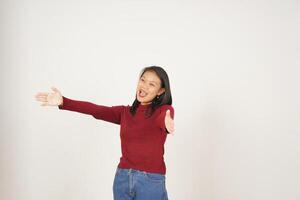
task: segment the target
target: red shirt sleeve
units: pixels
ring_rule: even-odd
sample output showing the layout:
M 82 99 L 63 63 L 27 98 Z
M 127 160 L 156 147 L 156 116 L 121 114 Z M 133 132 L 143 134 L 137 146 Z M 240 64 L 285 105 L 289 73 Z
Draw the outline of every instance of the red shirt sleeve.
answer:
M 166 111 L 169 110 L 170 110 L 171 118 L 174 119 L 174 109 L 172 105 L 163 105 L 160 110 L 160 113 L 158 117 L 158 121 L 160 128 L 167 132 L 168 133 L 169 133 L 166 128 L 165 125 L 165 121 Z
M 84 101 L 74 100 L 63 96 L 63 104 L 57 107 L 61 110 L 66 110 L 73 111 L 85 114 L 92 115 L 94 118 L 117 124 L 120 124 L 121 120 L 122 113 L 124 110 L 125 106 L 121 105 L 115 106 L 109 106 L 99 105 L 86 101 Z

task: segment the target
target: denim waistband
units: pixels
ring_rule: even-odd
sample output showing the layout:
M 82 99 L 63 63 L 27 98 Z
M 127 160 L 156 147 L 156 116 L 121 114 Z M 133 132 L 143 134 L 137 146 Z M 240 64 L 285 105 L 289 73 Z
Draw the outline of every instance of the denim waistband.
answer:
M 132 173 L 141 173 L 146 174 L 150 173 L 151 174 L 155 174 L 163 176 L 166 176 L 163 174 L 158 173 L 148 172 L 144 171 L 130 168 L 129 169 L 125 168 L 121 168 L 117 167 L 117 170 L 121 170 L 125 172 Z

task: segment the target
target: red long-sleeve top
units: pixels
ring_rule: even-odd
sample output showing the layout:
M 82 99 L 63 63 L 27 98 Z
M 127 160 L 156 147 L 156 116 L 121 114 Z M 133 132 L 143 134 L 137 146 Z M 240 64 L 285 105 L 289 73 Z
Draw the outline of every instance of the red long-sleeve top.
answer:
M 166 168 L 164 160 L 164 146 L 168 132 L 165 126 L 165 118 L 166 112 L 169 108 L 172 119 L 174 119 L 174 108 L 170 105 L 163 105 L 156 109 L 150 118 L 146 118 L 144 113 L 150 105 L 139 105 L 134 116 L 131 115 L 129 105 L 123 105 L 109 106 L 99 105 L 86 101 L 73 100 L 64 96 L 63 97 L 63 105 L 58 106 L 59 109 L 73 111 L 90 115 L 97 119 L 120 125 L 121 152 L 122 152 L 118 166 L 120 168 L 130 168 L 148 172 L 166 174 Z

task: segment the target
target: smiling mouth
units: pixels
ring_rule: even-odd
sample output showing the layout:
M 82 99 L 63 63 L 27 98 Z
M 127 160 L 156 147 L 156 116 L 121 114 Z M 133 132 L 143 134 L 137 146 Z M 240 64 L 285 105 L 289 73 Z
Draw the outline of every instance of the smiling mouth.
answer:
M 142 90 L 139 90 L 138 95 L 143 98 L 147 96 L 147 93 Z

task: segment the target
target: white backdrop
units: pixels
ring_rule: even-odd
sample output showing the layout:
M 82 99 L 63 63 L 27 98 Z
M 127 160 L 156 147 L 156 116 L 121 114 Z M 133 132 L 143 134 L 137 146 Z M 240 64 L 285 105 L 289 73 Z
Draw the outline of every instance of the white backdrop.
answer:
M 50 92 L 50 86 L 56 86 L 65 97 L 106 105 L 127 105 L 133 103 L 138 76 L 143 66 L 160 65 L 169 73 L 175 111 L 175 136 L 168 135 L 165 147 L 165 159 L 167 168 L 166 183 L 170 200 L 299 200 L 300 171 L 299 147 L 300 135 L 300 96 L 299 92 L 300 54 L 300 4 L 297 0 L 275 1 L 258 0 L 246 2 L 232 1 L 66 1 L 5 0 L 0 2 L 1 38 L 1 79 L 0 200 L 84 200 L 112 199 L 112 186 L 115 170 L 121 156 L 119 126 L 95 119 L 87 115 L 60 110 L 56 107 L 42 107 L 33 97 L 38 92 Z

